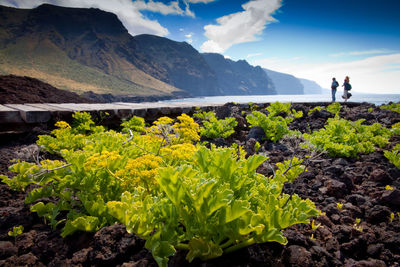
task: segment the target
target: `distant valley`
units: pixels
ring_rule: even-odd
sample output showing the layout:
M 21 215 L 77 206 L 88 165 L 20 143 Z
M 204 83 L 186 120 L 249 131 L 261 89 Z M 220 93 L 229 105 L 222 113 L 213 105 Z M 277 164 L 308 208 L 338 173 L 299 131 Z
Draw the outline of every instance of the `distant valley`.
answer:
M 322 92 L 321 86 L 312 81 L 297 78 L 291 75 L 277 72 L 253 66 L 244 60 L 235 61 L 224 58 L 221 54 L 200 53 L 186 42 L 178 42 L 161 37 L 150 35 L 131 36 L 114 14 L 96 9 L 88 9 L 66 8 L 45 4 L 33 9 L 18 9 L 0 6 L 0 74 L 10 74 L 33 77 L 44 81 L 58 88 L 86 95 L 110 95 L 131 97 L 175 97 L 237 95 L 309 94 L 317 94 Z

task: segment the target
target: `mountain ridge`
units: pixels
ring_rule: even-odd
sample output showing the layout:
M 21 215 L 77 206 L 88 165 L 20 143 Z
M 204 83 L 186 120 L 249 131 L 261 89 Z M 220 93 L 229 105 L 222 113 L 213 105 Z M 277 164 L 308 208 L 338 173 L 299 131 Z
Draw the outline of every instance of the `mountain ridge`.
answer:
M 234 61 L 226 58 L 223 55 L 214 53 L 203 53 L 202 55 L 217 75 L 218 82 L 222 92 L 222 95 L 246 95 L 255 94 L 253 95 L 262 94 L 276 94 L 275 88 L 268 76 L 259 66 L 255 67 L 250 65 L 247 61 L 243 60 Z
M 300 94 L 304 94 L 304 87 L 302 84 L 299 79 L 292 75 L 275 71 L 264 68 L 265 69 L 263 69 L 272 80 L 274 84 L 277 89 L 278 94 L 287 95 Z
M 168 84 L 164 83 L 143 71 L 147 69 L 149 73 L 158 73 L 160 69 L 144 59 L 142 55 L 134 53 L 135 41 L 128 33 L 115 14 L 95 9 L 80 9 L 59 7 L 45 4 L 33 9 L 14 9 L 0 6 L 0 15 L 5 20 L 0 20 L 1 36 L 0 45 L 2 58 L 0 66 L 4 73 L 13 71 L 17 74 L 27 73 L 47 81 L 49 75 L 60 82 L 57 87 L 74 91 L 83 92 L 76 88 L 68 88 L 69 82 L 62 82 L 62 80 L 76 82 L 80 85 L 92 85 L 88 88 L 102 94 L 113 91 L 119 94 L 129 94 L 133 92 L 139 95 L 144 94 L 149 95 L 154 94 L 161 95 L 168 94 L 180 90 Z
M 97 94 L 110 94 L 131 96 L 152 96 L 172 97 L 235 95 L 277 94 L 279 90 L 267 73 L 258 66 L 254 67 L 244 60 L 234 61 L 217 54 L 200 53 L 189 44 L 147 34 L 131 36 L 116 15 L 96 8 L 67 8 L 44 4 L 33 9 L 19 9 L 0 6 L 0 74 L 11 74 L 36 77 L 61 89 L 82 93 L 92 91 Z

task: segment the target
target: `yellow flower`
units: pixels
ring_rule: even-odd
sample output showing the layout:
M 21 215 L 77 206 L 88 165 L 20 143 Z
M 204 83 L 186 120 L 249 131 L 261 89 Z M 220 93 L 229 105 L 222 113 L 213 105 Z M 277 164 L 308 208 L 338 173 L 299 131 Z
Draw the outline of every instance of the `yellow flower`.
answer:
M 167 124 L 171 124 L 173 121 L 173 119 L 166 116 L 162 116 L 164 117 L 161 117 L 154 122 L 153 124 L 156 125 Z
M 394 189 L 392 186 L 388 185 L 386 185 L 385 188 L 386 190 L 393 191 Z
M 85 165 L 85 170 L 89 170 L 93 168 L 110 168 L 111 165 L 115 163 L 115 161 L 123 157 L 116 151 L 107 152 L 109 151 L 104 151 L 100 153 L 95 153 L 86 160 Z
M 200 129 L 199 125 L 195 122 L 194 122 L 193 118 L 192 118 L 186 114 L 181 114 L 183 115 L 176 117 L 178 118 L 180 122 L 176 122 L 173 126 L 175 130 L 179 135 L 180 139 L 185 142 L 199 141 L 200 140 L 200 136 L 199 135 Z
M 71 127 L 67 122 L 63 121 L 59 121 L 55 123 L 55 126 L 63 129 L 71 128 Z
M 163 147 L 160 151 L 161 155 L 171 164 L 178 163 L 192 158 L 194 154 L 198 149 L 197 147 L 190 143 L 184 143 L 182 144 L 178 144 L 167 147 Z
M 173 132 L 173 130 L 171 124 L 173 121 L 174 120 L 170 118 L 165 116 L 163 117 L 161 117 L 153 123 L 153 126 L 149 129 L 151 133 L 152 133 L 163 136 L 163 137 L 168 138 L 171 132 Z
M 116 172 L 116 176 L 120 177 L 123 180 L 122 185 L 125 190 L 132 190 L 140 186 L 146 188 L 149 192 L 157 183 L 154 178 L 158 172 L 158 168 L 162 162 L 161 157 L 151 154 L 147 154 L 138 158 L 129 160 L 124 168 Z

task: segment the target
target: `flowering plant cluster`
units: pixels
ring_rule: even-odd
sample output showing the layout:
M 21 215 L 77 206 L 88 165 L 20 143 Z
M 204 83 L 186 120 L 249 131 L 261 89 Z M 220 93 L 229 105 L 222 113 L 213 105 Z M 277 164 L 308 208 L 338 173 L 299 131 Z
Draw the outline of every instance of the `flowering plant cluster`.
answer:
M 244 150 L 239 146 L 220 148 L 212 146 L 208 148 L 198 143 L 200 127 L 190 116 L 183 114 L 175 119 L 162 116 L 150 126 L 146 126 L 143 119 L 135 116 L 122 124 L 123 133 L 96 126 L 87 113 L 74 113 L 74 123 L 58 122 L 51 135 L 40 136 L 37 143 L 44 150 L 58 155 L 63 160 L 45 160 L 33 163 L 19 161 L 9 168 L 17 174 L 14 178 L 0 176 L 1 180 L 15 190 L 24 190 L 33 183 L 35 188 L 28 192 L 25 201 L 40 216 L 54 228 L 61 228 L 63 238 L 77 231 L 96 231 L 105 226 L 120 222 L 126 225 L 127 230 L 144 238 L 155 259 L 160 266 L 166 266 L 169 258 L 178 249 L 188 250 L 187 259 L 191 262 L 194 258 L 209 259 L 255 243 L 274 241 L 286 244 L 286 239 L 282 234 L 282 229 L 298 223 L 307 223 L 309 217 L 320 214 L 312 201 L 302 199 L 294 194 L 290 196 L 282 193 L 284 183 L 293 181 L 304 169 L 300 159 L 293 158 L 290 162 L 279 163 L 274 176 L 266 177 L 255 171 L 267 158 L 258 154 L 246 158 Z
M 128 231 L 146 240 L 145 246 L 149 249 L 160 266 L 167 266 L 169 257 L 179 250 L 188 250 L 186 258 L 190 263 L 195 257 L 204 260 L 214 258 L 252 244 L 273 241 L 283 244 L 288 243 L 281 230 L 295 224 L 309 222 L 309 218 L 320 215 L 313 202 L 293 194 L 289 195 L 282 192 L 284 184 L 293 182 L 306 169 L 301 159 L 294 157 L 290 160 L 276 164 L 273 175 L 267 177 L 256 172 L 257 168 L 269 159 L 257 153 L 248 157 L 241 146 L 234 144 L 230 147 L 206 146 L 200 143 L 200 134 L 209 138 L 226 137 L 232 134 L 237 123 L 234 118 L 217 119 L 214 112 L 197 112 L 195 116 L 201 121 L 202 127 L 190 116 L 182 114 L 176 118 L 161 117 L 148 126 L 143 119 L 135 116 L 122 123 L 120 132 L 95 125 L 88 113 L 78 113 L 73 114 L 74 121 L 70 124 L 63 121 L 57 122 L 55 130 L 49 135 L 40 136 L 37 143 L 42 149 L 59 156 L 61 160 L 44 160 L 36 162 L 19 161 L 9 168 L 18 175 L 12 178 L 0 176 L 1 180 L 15 190 L 25 190 L 33 187 L 26 195 L 25 202 L 30 205 L 30 211 L 35 212 L 55 229 L 60 227 L 63 238 L 78 231 L 97 231 L 103 227 L 118 222 L 123 223 Z M 399 122 L 388 129 L 377 123 L 370 125 L 363 124 L 364 120 L 349 121 L 339 117 L 340 105 L 335 103 L 325 108 L 336 116 L 327 120 L 324 128 L 309 134 L 302 134 L 306 142 L 305 147 L 327 152 L 331 156 L 355 157 L 361 153 L 371 153 L 377 146 L 383 148 L 388 145 L 390 136 L 399 133 Z M 276 102 L 267 107 L 264 112 L 253 110 L 246 118 L 251 127 L 258 126 L 263 128 L 267 139 L 277 142 L 286 134 L 291 132 L 288 126 L 294 119 L 302 117 L 302 112 L 291 109 L 291 105 Z M 400 169 L 400 144 L 384 152 L 389 161 Z

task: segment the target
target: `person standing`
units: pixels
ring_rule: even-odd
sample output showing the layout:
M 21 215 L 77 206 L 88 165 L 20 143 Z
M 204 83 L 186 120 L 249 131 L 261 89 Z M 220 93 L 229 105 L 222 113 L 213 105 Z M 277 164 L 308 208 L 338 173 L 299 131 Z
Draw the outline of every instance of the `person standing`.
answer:
M 339 84 L 336 80 L 335 78 L 332 78 L 331 90 L 332 96 L 332 102 L 335 102 L 336 100 L 336 94 L 337 88 L 339 85 Z
M 344 82 L 342 86 L 344 87 L 344 92 L 342 97 L 344 98 L 344 102 L 348 102 L 346 101 L 351 97 L 351 93 L 348 92 L 352 89 L 350 88 L 352 88 L 350 82 L 349 83 L 349 78 L 350 77 L 346 76 Z

